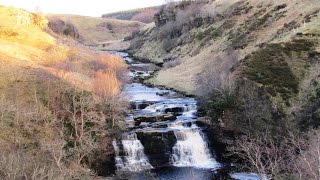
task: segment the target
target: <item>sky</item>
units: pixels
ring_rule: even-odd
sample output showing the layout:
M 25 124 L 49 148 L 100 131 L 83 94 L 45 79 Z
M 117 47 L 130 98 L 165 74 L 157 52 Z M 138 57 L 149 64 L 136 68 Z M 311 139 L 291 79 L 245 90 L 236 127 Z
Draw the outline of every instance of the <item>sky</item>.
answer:
M 131 9 L 160 5 L 164 4 L 165 0 L 0 0 L 0 5 L 12 6 L 22 8 L 31 11 L 39 11 L 44 13 L 67 14 L 75 14 L 80 15 L 100 17 L 102 14 L 114 12 Z

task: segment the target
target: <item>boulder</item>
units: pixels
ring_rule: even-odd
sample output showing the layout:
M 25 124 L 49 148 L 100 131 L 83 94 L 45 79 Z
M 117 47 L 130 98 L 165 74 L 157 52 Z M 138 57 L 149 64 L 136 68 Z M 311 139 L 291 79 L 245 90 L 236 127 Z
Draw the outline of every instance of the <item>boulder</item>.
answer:
M 168 131 L 170 132 L 159 133 L 161 132 L 155 132 L 143 133 L 141 132 L 137 133 L 139 139 L 143 145 L 145 154 L 147 155 L 152 166 L 157 167 L 161 167 L 170 165 L 171 151 L 176 142 L 176 138 L 173 131 Z

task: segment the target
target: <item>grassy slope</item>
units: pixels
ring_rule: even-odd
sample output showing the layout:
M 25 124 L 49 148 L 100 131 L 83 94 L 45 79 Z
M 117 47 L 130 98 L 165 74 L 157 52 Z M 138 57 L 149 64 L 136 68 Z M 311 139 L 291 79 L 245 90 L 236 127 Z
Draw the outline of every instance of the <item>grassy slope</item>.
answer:
M 160 71 L 156 77 L 151 80 L 152 83 L 163 85 L 181 90 L 190 93 L 194 93 L 195 89 L 195 81 L 197 74 L 201 72 L 205 64 L 214 60 L 214 56 L 219 55 L 226 47 L 248 42 L 244 49 L 239 49 L 241 59 L 260 48 L 257 45 L 265 43 L 277 43 L 290 41 L 297 33 L 310 34 L 319 34 L 320 23 L 319 16 L 312 18 L 310 22 L 305 22 L 305 16 L 320 8 L 320 2 L 316 0 L 311 1 L 307 3 L 296 0 L 291 2 L 269 1 L 258 2 L 253 0 L 245 1 L 240 4 L 235 4 L 243 1 L 235 0 L 230 1 L 224 0 L 209 3 L 210 9 L 214 9 L 220 14 L 227 14 L 234 9 L 241 6 L 245 10 L 252 6 L 248 13 L 234 14 L 226 18 L 219 19 L 210 24 L 193 29 L 179 38 L 177 42 L 183 41 L 183 39 L 192 38 L 191 42 L 176 47 L 168 53 L 163 50 L 161 45 L 163 41 L 154 39 L 147 35 L 148 39 L 140 49 L 135 52 L 136 56 L 150 59 L 159 62 L 169 58 L 178 59 L 183 63 L 178 66 Z M 286 30 L 285 25 L 295 21 L 299 26 L 293 30 L 293 29 Z M 287 7 L 278 11 L 272 12 L 275 7 L 286 3 Z M 204 32 L 204 38 L 200 40 L 194 36 L 199 32 Z M 276 20 L 266 23 L 271 14 Z M 246 32 L 250 32 L 246 38 L 241 34 Z M 286 16 L 276 17 L 283 12 Z M 316 48 L 319 52 L 319 43 Z M 296 13 L 298 8 L 300 13 Z M 158 32 L 156 28 L 153 32 Z M 231 23 L 231 27 L 227 26 Z M 257 21 L 257 24 L 252 23 Z
M 78 29 L 80 34 L 85 39 L 84 44 L 89 45 L 103 44 L 104 43 L 110 41 L 123 39 L 125 37 L 131 34 L 131 32 L 140 28 L 145 25 L 140 22 L 120 20 L 100 18 L 96 17 L 91 17 L 75 15 L 47 15 L 50 17 L 56 17 L 68 22 L 68 21 L 75 25 Z M 107 27 L 108 23 L 112 29 Z
M 0 35 L 1 37 L 0 44 L 2 48 L 0 49 L 1 64 L 6 65 L 11 65 L 22 68 L 40 69 L 44 69 L 58 63 L 65 62 L 76 57 L 83 61 L 87 59 L 94 58 L 95 54 L 88 50 L 77 45 L 77 43 L 69 39 L 63 39 L 58 36 L 54 37 L 45 30 L 47 22 L 47 19 L 23 10 L 6 7 L 0 7 L 0 19 L 2 23 Z M 1 76 L 2 81 L 5 81 L 6 76 Z
M 29 14 L 28 12 L 11 8 L 4 7 L 0 7 L 1 33 L 1 38 L 0 42 L 2 47 L 0 51 L 1 56 L 6 59 L 12 58 L 13 59 L 19 59 L 23 63 L 29 63 L 31 64 L 40 61 L 44 62 L 47 59 L 43 59 L 43 56 L 49 55 L 48 50 L 57 48 L 59 49 L 61 47 L 56 46 L 56 40 L 50 35 L 43 31 L 43 29 L 47 22 L 46 19 L 37 19 L 36 15 Z M 58 52 L 52 57 L 53 62 L 56 56 L 61 57 L 65 57 L 66 52 L 62 51 Z M 38 26 L 36 23 L 41 24 Z
M 1 23 L 0 33 L 0 149 L 2 155 L 0 159 L 1 179 L 15 179 L 28 178 L 39 173 L 34 179 L 40 179 L 44 177 L 56 179 L 73 179 L 79 177 L 86 179 L 89 171 L 83 169 L 81 165 L 76 165 L 73 160 L 64 155 L 64 161 L 68 161 L 69 165 L 56 164 L 51 152 L 58 150 L 58 144 L 65 145 L 69 135 L 63 136 L 64 116 L 68 119 L 68 112 L 63 112 L 63 98 L 70 97 L 70 92 L 89 92 L 94 98 L 88 101 L 92 104 L 99 104 L 99 98 L 90 93 L 94 90 L 100 90 L 104 93 L 109 92 L 113 95 L 120 91 L 120 85 L 116 75 L 118 69 L 127 68 L 117 57 L 110 58 L 106 55 L 98 54 L 89 49 L 79 45 L 71 39 L 63 38 L 51 32 L 47 27 L 47 18 L 19 9 L 0 6 L 0 19 Z M 95 70 L 95 63 L 108 70 L 105 74 L 101 70 L 98 75 Z M 106 84 L 100 89 L 93 89 L 102 83 Z M 112 153 L 112 149 L 107 150 L 107 154 Z M 101 78 L 95 81 L 97 75 Z M 63 166 L 63 172 L 58 169 Z M 57 115 L 60 111 L 64 115 Z M 75 156 L 74 152 L 68 155 Z M 97 95 L 100 91 L 95 91 Z
M 151 11 L 156 12 L 161 7 L 159 6 L 154 6 L 156 7 L 151 7 L 141 8 L 130 10 L 118 12 L 106 14 L 102 15 L 103 18 L 109 18 L 123 20 L 132 20 L 133 17 L 140 14 L 144 14 L 146 12 Z

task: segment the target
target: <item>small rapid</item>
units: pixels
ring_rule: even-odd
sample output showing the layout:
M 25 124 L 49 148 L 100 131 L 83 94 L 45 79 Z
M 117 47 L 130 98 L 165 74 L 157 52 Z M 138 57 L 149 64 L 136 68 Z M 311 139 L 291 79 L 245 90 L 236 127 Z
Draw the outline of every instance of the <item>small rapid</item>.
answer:
M 174 166 L 182 167 L 186 167 L 211 168 L 216 168 L 220 166 L 212 157 L 209 149 L 207 144 L 204 139 L 200 129 L 194 124 L 193 124 L 191 128 L 187 128 L 181 125 L 173 125 L 180 130 L 173 131 L 177 139 L 177 142 L 172 149 L 173 150 L 172 157 L 172 162 Z
M 142 78 L 149 77 L 155 69 L 154 64 L 144 63 L 140 63 L 131 59 L 126 53 L 119 53 L 130 66 L 130 72 L 127 76 L 131 77 L 132 82 L 126 85 L 123 91 L 123 95 L 129 99 L 132 105 L 132 109 L 127 118 L 128 131 L 122 135 L 122 139 L 118 141 L 114 140 L 113 144 L 116 154 L 115 158 L 117 170 L 122 171 L 132 171 L 137 172 L 157 167 L 153 160 L 154 166 L 150 163 L 143 145 L 144 144 L 153 142 L 141 142 L 138 137 L 137 132 L 148 135 L 148 133 L 162 133 L 162 135 L 166 133 L 173 132 L 173 136 L 171 136 L 174 140 L 168 148 L 167 165 L 179 167 L 212 168 L 217 169 L 220 165 L 212 156 L 204 135 L 201 130 L 195 123 L 197 120 L 197 101 L 193 98 L 186 97 L 174 91 L 147 86 L 136 80 Z
M 127 130 L 123 133 L 121 138 L 113 141 L 113 145 L 115 152 L 115 164 L 117 171 L 134 172 L 138 177 L 133 179 L 145 179 L 143 173 L 150 170 L 154 175 L 156 179 L 164 180 L 171 179 L 181 179 L 186 180 L 190 179 L 209 180 L 217 178 L 220 179 L 230 178 L 243 180 L 252 179 L 260 179 L 252 174 L 239 173 L 231 174 L 217 174 L 219 170 L 223 169 L 224 165 L 216 161 L 212 145 L 210 145 L 201 125 L 198 119 L 196 99 L 188 97 L 174 91 L 162 88 L 150 87 L 142 83 L 141 79 L 149 78 L 157 68 L 154 64 L 148 63 L 141 63 L 132 59 L 127 53 L 121 52 L 110 52 L 121 56 L 130 66 L 128 76 L 132 81 L 123 88 L 122 96 L 129 100 L 131 104 L 131 109 L 127 116 L 126 120 Z
M 136 172 L 141 171 L 147 169 L 151 169 L 153 168 L 151 164 L 149 162 L 144 152 L 144 148 L 140 141 L 137 139 L 137 135 L 134 133 L 130 133 L 132 134 L 123 134 L 121 143 L 117 143 L 115 139 L 113 142 L 113 145 L 116 155 L 115 159 L 116 163 L 116 167 L 118 171 L 129 171 Z M 122 147 L 122 151 L 125 153 L 122 157 L 120 154 L 120 147 Z

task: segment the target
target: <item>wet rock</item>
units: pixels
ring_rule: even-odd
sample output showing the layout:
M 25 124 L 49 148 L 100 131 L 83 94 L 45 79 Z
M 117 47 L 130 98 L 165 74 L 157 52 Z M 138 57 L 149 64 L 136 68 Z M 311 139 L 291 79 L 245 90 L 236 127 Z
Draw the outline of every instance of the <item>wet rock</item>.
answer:
M 142 103 L 138 105 L 138 109 L 144 109 L 150 105 L 151 104 L 146 103 Z
M 169 92 L 157 92 L 156 95 L 163 96 L 169 95 Z
M 178 119 L 172 114 L 168 114 L 164 115 L 150 116 L 144 116 L 136 117 L 134 118 L 135 124 L 135 126 L 139 126 L 142 122 L 146 122 L 151 123 L 155 122 L 168 121 L 172 121 Z
M 152 166 L 157 167 L 161 167 L 170 165 L 171 151 L 172 147 L 174 146 L 176 142 L 176 138 L 174 134 L 175 133 L 171 131 L 169 132 L 161 133 L 157 132 L 143 133 L 137 133 L 139 139 L 143 145 L 145 154 L 147 155 Z
M 180 113 L 184 112 L 184 108 L 180 107 L 176 107 L 172 108 L 166 108 L 164 112 L 167 113 L 171 112 L 172 113 Z
M 142 102 L 131 102 L 131 109 L 139 110 L 144 109 L 149 106 L 155 103 L 156 102 L 150 102 L 144 101 Z
M 203 127 L 209 127 L 212 123 L 210 118 L 206 117 L 198 117 L 197 120 L 196 124 L 198 125 L 196 126 Z

